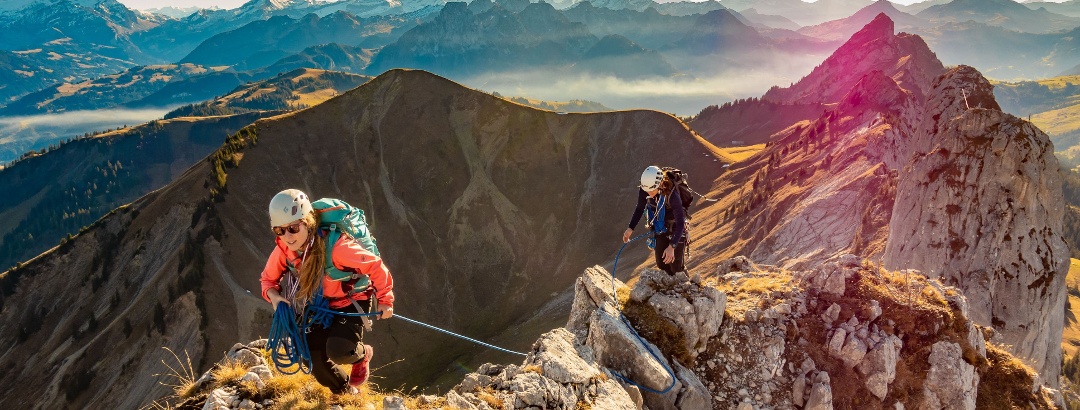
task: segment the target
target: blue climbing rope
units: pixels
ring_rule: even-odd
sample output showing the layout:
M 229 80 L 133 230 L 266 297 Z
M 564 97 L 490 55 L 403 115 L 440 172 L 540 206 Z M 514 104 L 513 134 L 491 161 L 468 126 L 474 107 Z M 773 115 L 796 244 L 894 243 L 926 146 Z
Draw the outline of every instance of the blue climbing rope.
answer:
M 355 313 L 337 311 L 330 308 L 328 299 L 323 296 L 320 288 L 315 292 L 315 296 L 305 309 L 297 322 L 297 315 L 290 304 L 284 302 L 279 302 L 274 314 L 267 346 L 274 364 L 282 374 L 294 374 L 301 370 L 306 374 L 310 374 L 312 366 L 309 347 L 307 344 L 306 335 L 311 327 L 317 325 L 324 327 L 329 327 L 335 315 L 357 317 L 378 315 L 382 312 L 364 313 L 359 312 Z M 295 365 L 300 367 L 295 370 L 288 370 Z
M 411 323 L 417 324 L 428 328 L 472 342 L 489 348 L 509 353 L 524 356 L 528 356 L 524 353 L 510 350 L 483 342 L 455 333 L 418 321 L 396 314 L 393 317 L 401 319 Z
M 287 302 L 279 302 L 275 310 L 268 340 L 268 345 L 273 363 L 283 374 L 294 374 L 301 370 L 310 374 L 311 364 L 310 353 L 304 335 L 296 321 L 296 314 Z M 297 364 L 299 369 L 291 371 L 287 369 Z
M 668 373 L 672 380 L 671 384 L 662 390 L 657 390 L 641 385 L 622 375 L 612 370 L 611 373 L 624 382 L 633 385 L 649 392 L 662 395 L 667 393 L 676 385 L 676 378 L 674 373 L 656 353 L 648 345 L 645 341 L 638 333 L 622 312 L 618 305 L 615 284 L 615 273 L 619 258 L 627 245 L 648 235 L 653 232 L 648 232 L 631 239 L 622 245 L 616 256 L 611 274 L 612 280 L 612 295 L 614 300 L 616 300 L 615 306 L 619 313 L 619 318 L 631 331 L 641 344 L 657 362 L 661 364 Z

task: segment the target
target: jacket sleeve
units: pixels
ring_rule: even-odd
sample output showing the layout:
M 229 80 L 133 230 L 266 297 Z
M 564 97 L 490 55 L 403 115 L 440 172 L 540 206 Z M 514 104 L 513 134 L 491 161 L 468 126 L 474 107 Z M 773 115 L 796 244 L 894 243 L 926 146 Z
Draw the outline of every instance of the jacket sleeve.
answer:
M 287 258 L 281 246 L 275 246 L 274 250 L 271 254 L 261 274 L 261 292 L 264 299 L 270 302 L 267 292 L 270 288 L 281 292 L 280 281 L 286 269 Z
M 335 265 L 340 269 L 345 270 L 350 269 L 368 276 L 376 292 L 376 298 L 379 304 L 392 307 L 394 303 L 393 284 L 393 279 L 390 272 L 380 257 L 363 248 L 360 244 L 348 237 L 343 235 L 337 242 L 333 250 L 332 259 Z
M 638 190 L 638 199 L 636 207 L 628 226 L 631 230 L 635 229 L 640 219 L 643 214 L 646 204 L 646 199 L 647 195 L 645 191 L 640 188 Z

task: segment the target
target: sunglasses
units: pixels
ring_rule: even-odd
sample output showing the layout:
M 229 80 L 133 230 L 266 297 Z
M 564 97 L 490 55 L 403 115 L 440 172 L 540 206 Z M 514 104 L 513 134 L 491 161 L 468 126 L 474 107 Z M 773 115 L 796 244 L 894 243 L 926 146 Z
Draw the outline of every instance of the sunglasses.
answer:
M 272 227 L 273 232 L 278 236 L 284 236 L 287 230 L 290 233 L 295 234 L 299 233 L 302 225 L 303 224 L 298 222 L 284 227 L 280 227 L 278 226 Z

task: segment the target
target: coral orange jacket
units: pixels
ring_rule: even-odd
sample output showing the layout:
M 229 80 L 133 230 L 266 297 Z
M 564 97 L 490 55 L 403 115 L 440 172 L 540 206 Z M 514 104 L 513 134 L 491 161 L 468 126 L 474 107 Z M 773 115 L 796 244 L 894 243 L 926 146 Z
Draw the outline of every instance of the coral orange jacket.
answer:
M 337 269 L 368 275 L 375 290 L 376 299 L 381 306 L 392 307 L 394 302 L 393 285 L 393 278 L 380 257 L 364 249 L 355 241 L 347 235 L 342 235 L 332 249 L 332 261 Z M 274 250 L 267 261 L 261 276 L 262 297 L 268 301 L 267 291 L 272 288 L 281 291 L 280 279 L 287 270 L 287 261 L 292 260 L 294 266 L 299 266 L 301 261 L 300 255 L 287 249 L 278 237 Z M 328 275 L 323 275 L 323 295 L 330 300 L 330 308 L 342 308 L 351 304 L 342 287 L 342 282 L 331 280 Z M 368 292 L 356 292 L 352 298 L 358 300 L 368 300 Z

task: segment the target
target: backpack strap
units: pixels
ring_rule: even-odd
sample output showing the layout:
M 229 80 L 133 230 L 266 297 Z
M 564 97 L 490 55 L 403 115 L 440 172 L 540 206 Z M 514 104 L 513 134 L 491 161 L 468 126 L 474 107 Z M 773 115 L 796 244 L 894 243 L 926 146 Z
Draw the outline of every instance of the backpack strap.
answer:
M 346 292 L 346 297 L 350 297 L 355 294 L 363 292 L 370 287 L 370 280 L 367 275 L 360 274 L 353 272 L 346 272 L 339 269 L 334 265 L 332 258 L 333 247 L 340 238 L 342 233 L 338 228 L 337 225 L 332 223 L 325 229 L 326 233 L 325 272 L 332 280 L 350 283 L 352 285 L 352 289 Z

